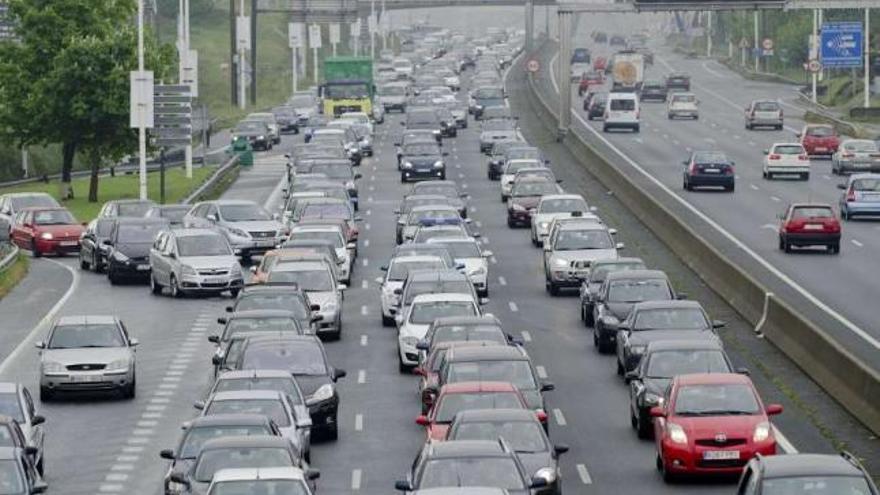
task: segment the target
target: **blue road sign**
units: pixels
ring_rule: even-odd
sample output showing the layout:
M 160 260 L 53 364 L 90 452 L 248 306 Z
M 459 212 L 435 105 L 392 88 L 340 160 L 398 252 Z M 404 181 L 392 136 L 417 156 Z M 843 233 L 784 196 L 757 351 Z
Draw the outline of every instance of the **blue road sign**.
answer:
M 827 68 L 841 68 L 860 67 L 863 63 L 863 25 L 859 22 L 824 23 L 821 30 L 821 48 L 820 52 L 822 65 Z

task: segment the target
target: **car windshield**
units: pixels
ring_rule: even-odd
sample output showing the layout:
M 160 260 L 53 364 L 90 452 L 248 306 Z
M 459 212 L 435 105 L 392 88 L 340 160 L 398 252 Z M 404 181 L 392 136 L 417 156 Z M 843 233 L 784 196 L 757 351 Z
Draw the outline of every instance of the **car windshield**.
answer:
M 309 204 L 305 205 L 300 215 L 300 219 L 311 218 L 328 218 L 347 219 L 351 218 L 351 211 L 349 205 L 339 202 L 341 203 Z
M 116 347 L 124 347 L 125 343 L 119 328 L 113 324 L 66 324 L 55 327 L 48 345 L 49 349 L 99 348 Z
M 463 226 L 459 225 L 453 226 L 446 225 L 437 227 L 419 228 L 419 229 L 413 239 L 413 242 L 422 243 L 426 242 L 433 238 L 465 238 L 469 237 Z
M 22 474 L 17 461 L 13 460 L 2 460 L 0 463 L 0 495 L 22 495 L 26 493 L 23 482 Z
M 455 259 L 472 258 L 481 258 L 482 256 L 479 246 L 476 242 L 467 241 L 469 242 L 449 242 L 443 244 Z
M 36 225 L 68 225 L 77 223 L 72 215 L 66 210 L 45 210 L 41 211 L 38 211 L 33 214 L 33 223 Z
M 699 330 L 708 328 L 709 324 L 702 310 L 695 308 L 672 308 L 668 309 L 654 309 L 638 311 L 633 328 L 633 330 Z
M 805 152 L 803 147 L 799 145 L 778 145 L 773 148 L 773 153 L 777 154 L 786 155 L 800 155 Z
M 720 152 L 702 152 L 698 153 L 695 153 L 693 159 L 694 162 L 700 164 L 715 164 L 728 163 L 728 158 L 724 153 Z
M 310 173 L 316 173 L 325 174 L 328 178 L 337 179 L 352 180 L 354 176 L 351 166 L 348 164 L 341 164 L 325 164 L 313 165 Z
M 740 414 L 753 415 L 759 412 L 759 405 L 751 386 L 744 384 L 700 384 L 683 386 L 677 391 L 674 410 L 676 415 L 731 415 Z
M 244 447 L 242 448 L 234 448 L 212 449 L 201 453 L 196 464 L 194 477 L 196 481 L 203 483 L 209 483 L 216 472 L 222 469 L 239 468 L 262 468 L 295 466 L 294 461 L 286 449 L 274 447 Z
M 524 407 L 519 396 L 513 392 L 482 392 L 480 393 L 453 393 L 442 396 L 434 421 L 438 423 L 450 423 L 458 412 L 466 410 L 477 409 L 523 409 Z
M 245 350 L 242 356 L 241 369 L 265 369 L 288 370 L 293 373 L 313 375 L 322 375 L 327 374 L 322 354 L 300 349 L 302 346 L 279 344 L 275 347 L 262 346 Z M 301 356 L 306 356 L 306 360 L 301 360 Z
M 870 141 L 851 141 L 846 143 L 844 147 L 847 150 L 855 152 L 868 153 L 877 152 L 878 147 L 874 142 Z
M 431 185 L 426 183 L 422 183 L 426 185 L 419 185 L 417 188 L 418 194 L 423 195 L 437 195 L 451 198 L 460 196 L 456 188 L 452 184 L 443 185 Z
M 329 270 L 325 269 L 313 269 L 311 270 L 298 270 L 270 271 L 268 278 L 268 283 L 274 283 L 295 284 L 304 291 L 333 291 L 333 283 L 332 276 Z
M 785 495 L 798 494 L 821 495 L 873 495 L 872 491 L 864 477 L 848 476 L 800 476 L 796 477 L 772 478 L 763 478 L 761 486 L 761 495 Z
M 264 133 L 268 131 L 268 129 L 265 123 L 256 121 L 244 121 L 246 122 L 241 122 L 234 128 L 233 134 L 238 133 L 246 133 L 250 134 L 257 133 Z
M 98 220 L 95 224 L 95 235 L 99 237 L 106 237 L 110 235 L 115 224 L 115 220 L 103 219 L 105 220 Z
M 254 494 L 277 495 L 308 495 L 311 493 L 306 487 L 303 481 L 297 480 L 287 480 L 262 479 L 258 480 L 244 480 L 224 481 L 213 485 L 209 495 L 247 495 Z
M 513 450 L 519 453 L 529 453 L 546 452 L 548 448 L 544 433 L 539 424 L 532 422 L 520 421 L 503 423 L 487 421 L 483 422 L 469 421 L 458 424 L 449 440 L 482 440 L 495 441 L 499 438 L 503 438 Z
M 478 88 L 474 93 L 474 97 L 478 99 L 501 99 L 504 97 L 502 88 L 487 88 Z
M 157 216 L 163 218 L 167 219 L 173 223 L 181 223 L 184 217 L 189 210 L 189 207 L 168 207 L 166 208 L 162 208 L 157 210 Z
M 205 410 L 204 416 L 227 414 L 250 414 L 265 415 L 275 422 L 280 427 L 290 426 L 290 421 L 284 406 L 280 400 L 276 399 L 235 399 L 233 400 L 221 400 L 211 401 Z
M 507 490 L 524 490 L 525 486 L 515 462 L 511 457 L 479 457 L 475 458 L 462 457 L 458 458 L 445 458 L 428 461 L 424 466 L 419 484 L 420 489 L 440 487 L 485 486 L 495 487 Z
M 633 303 L 645 301 L 666 300 L 671 299 L 671 294 L 666 280 L 660 279 L 633 279 L 629 280 L 620 280 L 612 281 L 610 285 L 607 299 L 611 302 L 618 302 Z
M 485 121 L 482 125 L 482 131 L 499 131 L 514 130 L 516 126 L 511 120 L 507 119 L 494 119 Z
M 223 220 L 230 222 L 253 221 L 263 221 L 271 219 L 270 215 L 262 208 L 254 204 L 237 204 L 233 205 L 223 205 L 219 206 L 220 214 Z
M 828 137 L 833 136 L 836 134 L 833 128 L 829 126 L 817 126 L 813 127 L 809 127 L 806 132 L 806 135 L 816 137 Z
M 230 321 L 224 330 L 224 340 L 228 340 L 234 336 L 256 332 L 287 332 L 302 333 L 299 327 L 297 320 L 286 317 L 259 317 L 257 318 L 235 318 Z
M 25 208 L 36 207 L 54 207 L 58 206 L 58 202 L 53 198 L 47 195 L 39 194 L 32 194 L 34 195 L 18 196 L 10 198 L 11 203 L 15 210 L 18 211 Z
M 411 144 L 408 144 L 404 147 L 403 154 L 409 156 L 429 156 L 440 155 L 440 149 L 436 144 L 430 143 L 415 143 Z
M 388 272 L 388 280 L 393 281 L 404 281 L 407 277 L 410 270 L 418 269 L 433 270 L 441 270 L 446 268 L 446 264 L 440 259 L 434 260 L 420 260 L 416 261 L 406 260 L 393 261 Z
M 289 345 L 284 347 L 284 356 L 283 369 L 289 370 L 294 375 L 319 376 L 324 376 L 328 374 L 328 370 L 323 353 L 318 345 L 306 342 L 298 345 Z
M 418 225 L 424 220 L 428 220 L 428 219 L 436 221 L 447 220 L 460 220 L 460 215 L 456 210 L 444 209 L 438 209 L 436 210 L 420 210 L 411 212 L 408 221 L 408 225 Z M 450 222 L 441 222 L 444 223 L 452 223 Z
M 514 148 L 506 151 L 506 159 L 529 159 L 536 160 L 541 158 L 540 150 L 533 148 Z
M 25 420 L 17 393 L 2 393 L 0 396 L 0 415 L 11 417 L 22 424 Z
M 778 111 L 779 107 L 778 103 L 774 102 L 756 102 L 753 108 L 757 111 Z
M 380 86 L 378 89 L 378 94 L 381 96 L 406 96 L 406 88 L 402 86 Z
M 558 251 L 599 249 L 612 249 L 614 244 L 609 233 L 604 230 L 561 230 L 558 235 L 553 248 Z
M 205 426 L 186 428 L 177 457 L 184 459 L 195 459 L 198 455 L 205 442 L 213 439 L 232 436 L 240 436 L 271 435 L 272 433 L 266 426 L 260 425 L 212 425 L 210 426 Z
M 446 281 L 440 282 L 436 281 L 424 282 L 414 282 L 409 284 L 406 297 L 405 304 L 410 305 L 417 295 L 435 293 L 473 294 L 472 283 L 468 280 L 459 280 L 457 281 Z
M 336 231 L 305 231 L 299 230 L 291 233 L 290 238 L 291 241 L 298 240 L 314 240 L 331 242 L 334 248 L 341 248 L 345 246 L 343 238 L 340 232 Z
M 149 244 L 153 242 L 157 234 L 166 228 L 165 223 L 152 223 L 134 224 L 122 222 L 118 224 L 116 235 L 116 242 L 119 244 Z
M 854 179 L 851 184 L 851 188 L 856 191 L 863 192 L 880 192 L 880 178 L 864 178 L 860 179 Z
M 537 181 L 533 182 L 521 182 L 515 183 L 510 196 L 517 197 L 530 197 L 556 193 L 557 189 L 556 185 L 548 181 Z
M 539 208 L 539 213 L 569 213 L 577 211 L 582 212 L 588 211 L 588 207 L 585 201 L 580 198 L 573 198 L 569 199 L 551 199 L 542 201 Z
M 649 356 L 645 373 L 648 378 L 668 379 L 678 375 L 704 373 L 727 373 L 731 371 L 722 351 L 718 350 L 665 350 L 652 352 Z
M 369 97 L 370 91 L 367 84 L 329 84 L 324 87 L 324 97 L 331 99 L 360 99 Z
M 673 96 L 673 102 L 676 103 L 692 103 L 696 102 L 696 96 L 694 95 L 677 95 Z
M 432 124 L 438 121 L 437 115 L 433 109 L 424 111 L 410 112 L 407 116 L 407 125 L 414 124 L 424 124 L 428 123 Z
M 431 198 L 407 198 L 403 203 L 400 210 L 402 213 L 406 213 L 419 206 L 428 206 L 449 205 L 449 198 L 443 197 L 433 197 Z
M 422 302 L 414 305 L 410 317 L 410 322 L 414 324 L 431 324 L 436 318 L 451 316 L 477 316 L 476 308 L 473 303 L 469 301 L 436 301 L 434 302 Z
M 623 98 L 612 98 L 609 105 L 611 110 L 618 111 L 635 111 L 636 103 L 635 99 Z
M 833 210 L 829 207 L 798 207 L 793 209 L 792 216 L 793 219 L 811 218 L 823 218 L 834 217 Z
M 222 236 L 215 234 L 207 234 L 203 235 L 183 236 L 177 238 L 177 246 L 179 257 L 223 256 L 227 256 L 232 254 L 232 253 L 227 241 Z
M 303 399 L 300 392 L 292 376 L 284 377 L 257 377 L 227 378 L 219 379 L 212 392 L 256 390 L 271 390 L 285 393 L 294 405 L 303 405 Z
M 447 383 L 452 383 L 476 381 L 495 381 L 511 383 L 521 390 L 533 390 L 537 388 L 532 369 L 528 362 L 524 360 L 511 360 L 507 361 L 494 360 L 490 361 L 470 362 L 457 362 L 449 364 L 445 379 Z
M 596 265 L 593 266 L 591 270 L 589 279 L 590 283 L 600 283 L 604 281 L 609 273 L 621 271 L 642 269 L 646 267 L 643 263 L 636 262 L 632 263 L 611 263 Z
M 517 160 L 508 162 L 508 163 L 505 169 L 504 174 L 511 175 L 515 174 L 518 170 L 529 168 L 533 168 L 541 165 L 533 160 Z

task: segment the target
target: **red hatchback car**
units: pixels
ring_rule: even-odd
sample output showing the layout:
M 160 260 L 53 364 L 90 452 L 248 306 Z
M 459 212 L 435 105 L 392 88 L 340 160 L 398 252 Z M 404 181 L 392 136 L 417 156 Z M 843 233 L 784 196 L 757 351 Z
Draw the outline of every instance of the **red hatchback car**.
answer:
M 831 125 L 821 124 L 807 124 L 798 135 L 801 143 L 808 155 L 824 155 L 831 156 L 837 151 L 841 140 L 835 129 Z
M 11 230 L 11 241 L 21 248 L 31 250 L 34 257 L 39 257 L 45 254 L 55 254 L 60 255 L 68 253 L 78 252 L 80 248 L 80 237 L 85 229 L 84 225 L 80 224 L 67 209 L 60 207 L 52 207 L 48 208 L 25 208 L 17 214 Z
M 435 403 L 428 415 L 417 416 L 416 423 L 426 427 L 427 439 L 441 441 L 446 438 L 447 432 L 456 414 L 460 411 L 474 409 L 529 409 L 522 395 L 512 384 L 505 382 L 461 382 L 445 385 L 441 388 Z
M 840 252 L 841 225 L 831 206 L 827 204 L 791 204 L 780 217 L 779 238 L 779 249 L 791 253 L 792 247 L 819 246 L 825 246 L 831 254 L 836 254 Z
M 782 412 L 782 405 L 769 405 L 765 408 L 749 377 L 741 374 L 716 373 L 681 375 L 674 378 L 661 405 L 650 409 L 654 422 L 657 453 L 656 464 L 667 482 L 680 475 L 739 474 L 748 461 L 756 455 L 775 455 L 776 441 L 769 417 Z

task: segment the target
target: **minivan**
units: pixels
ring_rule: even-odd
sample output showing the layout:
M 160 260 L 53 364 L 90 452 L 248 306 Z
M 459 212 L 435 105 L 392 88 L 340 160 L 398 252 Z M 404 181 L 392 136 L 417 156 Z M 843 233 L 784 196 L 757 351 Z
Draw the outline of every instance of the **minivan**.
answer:
M 604 116 L 603 131 L 606 132 L 610 129 L 615 128 L 628 128 L 638 133 L 640 129 L 640 122 L 639 118 L 640 114 L 638 96 L 634 93 L 621 93 L 613 92 L 608 95 L 607 103 L 605 107 Z

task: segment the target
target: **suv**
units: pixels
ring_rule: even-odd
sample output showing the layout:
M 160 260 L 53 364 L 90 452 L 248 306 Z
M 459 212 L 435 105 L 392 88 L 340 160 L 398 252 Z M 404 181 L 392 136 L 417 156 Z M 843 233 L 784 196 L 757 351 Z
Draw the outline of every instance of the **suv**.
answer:
M 736 493 L 742 495 L 754 495 L 775 491 L 775 487 L 789 489 L 796 493 L 811 493 L 815 487 L 826 487 L 829 493 L 856 493 L 875 495 L 880 492 L 867 472 L 855 456 L 847 452 L 841 452 L 840 455 L 814 454 L 790 454 L 782 456 L 768 456 L 756 455 L 745 467 L 739 481 L 739 487 Z
M 192 228 L 208 228 L 215 227 L 226 237 L 230 244 L 245 261 L 255 254 L 260 255 L 276 247 L 284 238 L 283 225 L 263 208 L 252 201 L 234 200 L 219 200 L 198 203 L 184 216 L 184 226 Z
M 228 291 L 235 298 L 244 285 L 242 269 L 227 240 L 213 229 L 179 229 L 160 232 L 152 246 L 149 256 L 151 290 L 153 294 L 159 295 L 164 287 L 168 287 L 172 297 L 181 297 L 186 294 L 195 292 L 214 293 Z
M 593 261 L 604 259 L 614 259 L 618 257 L 618 250 L 623 249 L 623 243 L 615 243 L 610 230 L 603 224 L 570 223 L 561 225 L 555 229 L 544 243 L 544 258 L 545 286 L 548 292 L 554 296 L 559 295 L 559 289 L 563 287 L 579 287 L 584 279 L 589 276 L 590 266 Z
M 405 120 L 400 123 L 408 130 L 430 130 L 439 144 L 442 140 L 442 135 L 443 131 L 441 121 L 437 113 L 433 107 L 420 107 L 418 108 L 411 108 L 407 110 Z
M 783 126 L 783 111 L 779 102 L 771 100 L 753 100 L 745 109 L 745 129 L 750 130 L 760 126 L 772 127 L 778 130 L 782 130 Z

